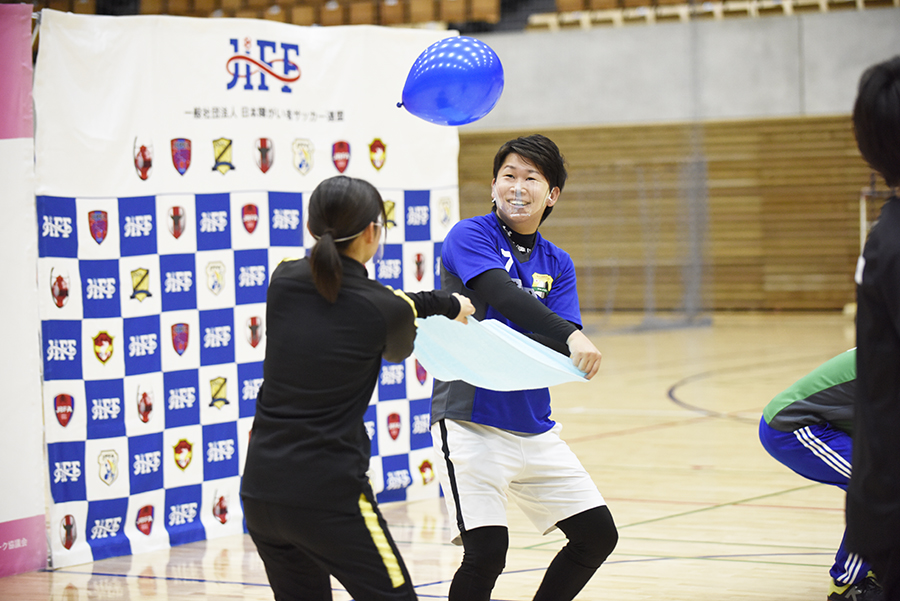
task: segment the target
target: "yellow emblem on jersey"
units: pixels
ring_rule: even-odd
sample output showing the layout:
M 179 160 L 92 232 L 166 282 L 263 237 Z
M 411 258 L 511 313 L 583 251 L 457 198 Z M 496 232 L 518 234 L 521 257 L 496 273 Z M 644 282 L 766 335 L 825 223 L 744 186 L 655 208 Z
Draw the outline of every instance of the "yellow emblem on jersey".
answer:
M 534 295 L 542 299 L 546 298 L 550 291 L 552 286 L 553 278 L 550 276 L 545 274 L 533 273 L 532 288 Z

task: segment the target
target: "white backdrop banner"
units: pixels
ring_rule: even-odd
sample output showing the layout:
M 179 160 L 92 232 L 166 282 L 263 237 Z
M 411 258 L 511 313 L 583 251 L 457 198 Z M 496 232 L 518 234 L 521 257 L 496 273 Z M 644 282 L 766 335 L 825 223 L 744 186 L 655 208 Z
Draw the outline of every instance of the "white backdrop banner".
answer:
M 426 47 L 449 33 L 371 27 L 307 28 L 256 20 L 81 16 L 44 10 L 35 80 L 37 225 L 48 474 L 52 499 L 49 519 L 52 562 L 57 567 L 243 532 L 239 487 L 265 352 L 265 298 L 268 276 L 282 258 L 303 256 L 313 242 L 305 230 L 308 195 L 321 180 L 341 173 L 373 182 L 389 204 L 389 226 L 384 256 L 369 272 L 383 283 L 411 291 L 435 288 L 441 241 L 458 218 L 457 130 L 429 124 L 396 107 L 409 67 Z M 384 364 L 366 422 L 372 441 L 371 477 L 381 502 L 438 496 L 429 431 L 431 377 L 413 357 L 400 364 Z

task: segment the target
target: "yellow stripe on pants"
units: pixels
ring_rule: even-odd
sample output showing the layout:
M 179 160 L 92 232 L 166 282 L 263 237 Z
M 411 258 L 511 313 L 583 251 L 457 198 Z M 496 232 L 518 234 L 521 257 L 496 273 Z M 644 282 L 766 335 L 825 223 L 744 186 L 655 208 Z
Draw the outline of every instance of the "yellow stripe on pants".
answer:
M 397 588 L 401 586 L 405 583 L 405 579 L 397 559 L 381 527 L 373 507 L 364 494 L 360 494 L 359 506 L 367 527 L 390 577 L 393 588 Z

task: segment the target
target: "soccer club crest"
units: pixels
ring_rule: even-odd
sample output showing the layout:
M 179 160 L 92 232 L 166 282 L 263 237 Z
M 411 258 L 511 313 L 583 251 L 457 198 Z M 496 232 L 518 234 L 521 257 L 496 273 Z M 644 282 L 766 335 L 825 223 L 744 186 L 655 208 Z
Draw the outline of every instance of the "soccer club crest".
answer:
M 60 539 L 63 547 L 67 550 L 71 549 L 75 542 L 77 537 L 76 523 L 73 515 L 69 514 L 62 518 L 60 525 Z
M 248 341 L 253 348 L 256 348 L 261 341 L 262 337 L 262 318 L 258 316 L 254 316 L 247 319 L 247 337 Z
M 401 416 L 397 413 L 392 413 L 388 415 L 387 420 L 388 432 L 392 440 L 396 440 L 399 436 L 401 428 Z
M 174 452 L 174 460 L 177 466 L 183 471 L 188 467 L 192 459 L 192 444 L 182 437 L 173 448 Z
M 152 296 L 151 292 L 149 290 L 150 281 L 149 280 L 149 271 L 143 267 L 130 271 L 133 288 L 133 292 L 130 298 L 133 299 L 137 299 L 140 303 L 146 298 Z
M 384 165 L 386 158 L 386 147 L 382 140 L 376 137 L 369 146 L 370 160 L 373 166 L 376 170 L 380 170 Z
M 50 288 L 54 303 L 58 308 L 62 308 L 67 302 L 69 296 L 70 284 L 68 271 L 52 268 L 50 275 Z
M 178 173 L 183 176 L 190 166 L 191 160 L 191 140 L 184 138 L 171 139 L 171 151 L 173 164 Z
M 242 221 L 245 228 L 248 233 L 253 234 L 257 226 L 259 219 L 259 212 L 258 207 L 254 204 L 247 204 L 242 207 Z
M 423 253 L 415 253 L 415 267 L 416 265 L 415 275 L 416 279 L 421 282 L 425 274 L 425 259 Z
M 396 227 L 395 212 L 396 202 L 385 199 L 384 204 L 386 217 L 386 221 L 385 226 L 387 230 L 394 229 L 392 228 Z
M 151 417 L 153 409 L 153 393 L 152 388 L 143 384 L 138 386 L 137 393 L 137 408 L 139 420 L 144 423 L 148 423 Z
M 152 144 L 148 141 L 143 141 L 136 137 L 134 141 L 133 154 L 134 164 L 138 177 L 142 180 L 147 180 L 151 174 L 153 158 L 153 149 Z
M 433 466 L 431 462 L 426 459 L 418 467 L 419 471 L 422 477 L 422 482 L 424 486 L 430 483 L 434 480 L 435 474 Z
M 428 374 L 425 368 L 421 365 L 417 359 L 415 359 L 415 369 L 416 377 L 420 385 L 424 385 L 427 379 Z
M 59 394 L 54 399 L 54 408 L 57 420 L 62 427 L 66 427 L 70 422 L 74 412 L 74 399 L 71 395 L 65 394 Z
M 442 226 L 447 227 L 451 226 L 451 199 L 448 197 L 441 197 L 438 202 L 438 208 L 439 220 Z
M 135 525 L 138 530 L 145 535 L 149 536 L 152 530 L 154 518 L 154 507 L 151 505 L 146 505 L 139 509 L 136 516 Z
M 99 467 L 99 476 L 102 481 L 110 487 L 117 479 L 119 472 L 118 468 L 119 460 L 118 453 L 114 450 L 106 450 L 100 452 L 97 459 Z
M 228 502 L 225 496 L 215 494 L 212 510 L 213 517 L 222 524 L 227 523 L 228 513 Z
M 534 295 L 541 299 L 545 299 L 551 290 L 553 279 L 550 275 L 535 273 L 533 274 L 532 289 Z
M 110 359 L 113 354 L 114 349 L 113 344 L 113 337 L 109 335 L 107 331 L 100 331 L 92 340 L 93 344 L 93 348 L 95 355 L 101 363 L 105 364 Z
M 344 173 L 348 166 L 350 158 L 350 146 L 348 142 L 344 141 L 338 141 L 333 144 L 332 151 L 332 160 L 339 173 Z
M 256 146 L 255 161 L 261 172 L 265 174 L 271 167 L 274 161 L 274 146 L 272 140 L 268 138 L 258 138 L 256 141 Z
M 183 355 L 188 345 L 189 339 L 189 324 L 185 323 L 176 323 L 171 326 L 171 331 L 173 348 L 179 356 Z
M 225 138 L 220 138 L 213 141 L 213 150 L 215 161 L 212 170 L 217 170 L 224 175 L 230 170 L 236 169 L 232 163 L 232 140 Z
M 186 224 L 186 218 L 185 209 L 180 206 L 173 206 L 168 209 L 168 214 L 169 218 L 168 223 L 168 229 L 173 237 L 177 240 L 184 233 Z
M 92 237 L 98 245 L 104 241 L 108 232 L 108 215 L 106 211 L 95 210 L 88 213 L 89 229 Z
M 211 401 L 209 406 L 214 407 L 221 410 L 226 405 L 230 404 L 227 398 L 227 379 L 223 377 L 218 377 L 210 380 L 211 396 Z
M 217 295 L 221 293 L 225 285 L 225 274 L 226 268 L 223 262 L 219 261 L 212 261 L 206 265 L 207 281 L 207 285 L 211 292 Z
M 303 175 L 308 174 L 313 166 L 314 145 L 309 139 L 295 139 L 292 144 L 293 158 L 293 166 Z

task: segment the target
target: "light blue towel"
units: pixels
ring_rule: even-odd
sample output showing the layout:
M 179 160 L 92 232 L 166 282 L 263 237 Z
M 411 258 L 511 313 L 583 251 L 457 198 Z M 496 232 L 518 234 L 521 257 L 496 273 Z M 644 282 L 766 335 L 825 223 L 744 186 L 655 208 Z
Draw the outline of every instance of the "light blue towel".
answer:
M 521 390 L 543 388 L 567 382 L 586 381 L 584 374 L 573 365 L 571 359 L 536 342 L 496 320 L 488 319 L 480 322 L 470 317 L 466 325 L 440 316 L 417 320 L 418 329 L 415 343 L 414 354 L 423 367 L 436 378 L 445 381 L 462 380 L 476 386 L 499 391 Z

